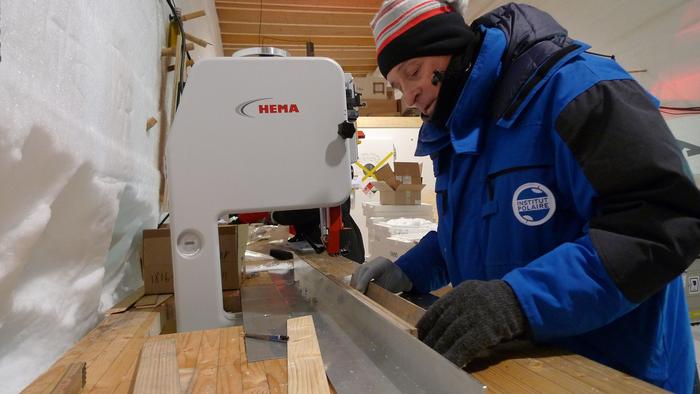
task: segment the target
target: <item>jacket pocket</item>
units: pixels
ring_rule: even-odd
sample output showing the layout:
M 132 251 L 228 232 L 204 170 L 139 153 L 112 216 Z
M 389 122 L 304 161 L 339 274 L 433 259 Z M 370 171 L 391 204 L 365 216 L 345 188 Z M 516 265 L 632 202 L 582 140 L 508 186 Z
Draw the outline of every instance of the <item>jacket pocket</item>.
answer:
M 481 209 L 482 223 L 482 241 L 486 274 L 489 279 L 500 278 L 512 270 L 525 265 L 553 248 L 555 226 L 552 220 L 556 209 L 556 188 L 551 153 L 540 144 L 541 140 L 536 138 L 515 140 L 517 149 L 498 149 L 491 155 L 484 182 L 486 195 Z

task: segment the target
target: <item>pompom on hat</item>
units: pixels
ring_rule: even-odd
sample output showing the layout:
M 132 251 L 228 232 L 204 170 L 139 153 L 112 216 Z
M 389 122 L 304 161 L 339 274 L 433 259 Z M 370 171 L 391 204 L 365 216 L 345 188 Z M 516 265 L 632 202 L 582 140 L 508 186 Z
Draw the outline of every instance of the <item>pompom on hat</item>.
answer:
M 465 22 L 461 14 L 455 10 L 467 7 L 461 2 L 438 0 L 385 0 L 370 24 L 373 34 L 377 50 L 377 60 L 381 73 L 386 77 L 393 67 L 408 59 L 427 56 L 449 55 L 457 53 L 476 40 L 476 36 Z

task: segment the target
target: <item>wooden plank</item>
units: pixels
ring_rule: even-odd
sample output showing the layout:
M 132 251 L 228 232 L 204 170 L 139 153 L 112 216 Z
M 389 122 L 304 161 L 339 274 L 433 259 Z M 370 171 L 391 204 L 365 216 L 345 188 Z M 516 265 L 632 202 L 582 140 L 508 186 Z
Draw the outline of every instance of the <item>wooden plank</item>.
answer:
M 334 60 L 343 66 L 367 67 L 371 68 L 377 66 L 376 59 L 374 58 L 343 58 L 335 57 Z M 321 56 L 319 53 L 317 56 Z
M 227 290 L 223 292 L 223 306 L 225 311 L 234 313 L 242 311 L 242 307 L 241 300 L 240 290 Z
M 197 359 L 195 368 L 200 369 L 216 368 L 218 364 L 219 356 L 220 342 L 219 344 L 220 333 L 218 329 L 202 330 L 202 338 Z
M 45 373 L 23 391 L 28 393 L 49 391 L 49 387 L 53 387 L 65 371 L 69 364 L 78 361 L 85 361 L 88 371 L 88 380 L 92 374 L 91 370 L 93 362 L 105 352 L 119 336 L 125 334 L 132 335 L 148 317 L 148 313 L 135 313 L 129 312 L 127 313 L 113 314 L 108 317 L 62 357 Z
M 117 313 L 121 313 L 127 310 L 132 305 L 137 301 L 143 297 L 144 293 L 144 288 L 142 285 L 141 287 L 132 292 L 125 297 L 119 302 L 113 306 L 113 307 L 106 311 L 106 315 Z
M 202 341 L 202 331 L 191 331 L 193 332 L 188 332 L 177 334 L 177 343 L 178 349 L 177 353 L 178 357 L 178 364 L 180 368 L 195 368 L 197 361 L 201 343 Z
M 431 294 L 432 294 L 439 298 L 442 297 L 452 290 L 452 287 L 449 283 L 448 285 L 436 290 L 432 291 Z
M 498 380 L 499 384 L 505 388 L 507 392 L 544 393 L 570 393 L 571 391 L 565 389 L 554 382 L 546 379 L 542 379 L 538 374 L 520 364 L 513 362 L 503 362 L 490 368 L 494 373 L 498 373 L 499 377 Z
M 554 393 L 570 391 L 575 392 L 617 392 L 622 393 L 651 392 L 664 392 L 659 388 L 581 356 L 570 354 L 560 349 L 548 346 L 534 344 L 528 341 L 513 341 L 498 345 L 483 356 L 469 364 L 467 370 L 477 379 L 489 387 L 489 392 L 533 392 Z M 552 385 L 544 386 L 544 384 L 551 381 Z
M 258 362 L 248 363 L 245 344 L 245 340 L 241 339 L 239 340 L 241 363 L 241 367 L 242 385 L 243 393 L 270 393 L 264 366 L 264 362 Z
M 228 327 L 220 330 L 220 347 L 218 365 L 217 388 L 217 393 L 226 394 L 238 394 L 243 392 L 241 369 L 241 348 L 240 343 L 242 340 L 243 330 L 239 327 Z
M 270 392 L 265 371 L 264 362 L 260 361 L 261 362 L 246 363 L 241 366 L 243 390 L 243 393 L 270 393 Z
M 613 382 L 608 374 L 598 372 L 572 363 L 563 357 L 552 357 L 545 361 L 549 367 L 557 369 L 576 378 L 579 382 L 579 387 L 590 387 L 592 392 L 604 392 L 604 393 L 621 391 L 620 385 Z M 542 360 L 540 357 L 535 360 Z
M 271 360 L 266 360 L 263 362 L 269 389 L 271 394 L 283 394 L 287 393 L 288 389 L 287 363 L 287 359 L 275 359 Z
M 187 390 L 193 393 L 217 393 L 217 368 L 210 368 L 204 369 L 194 368 L 193 374 L 189 389 Z
M 175 56 L 174 63 L 175 67 L 173 75 L 173 84 L 171 102 L 169 125 L 172 125 L 177 108 L 178 104 L 178 100 L 177 99 L 180 83 L 183 82 L 180 77 L 181 72 L 184 80 L 187 77 L 185 77 L 187 70 L 182 70 L 182 56 L 186 55 L 181 51 L 183 38 L 181 34 L 178 34 L 176 38 L 175 45 Z
M 51 394 L 76 394 L 80 392 L 85 385 L 86 377 L 86 362 L 77 362 L 69 365 L 59 380 L 55 387 L 51 390 Z
M 357 127 L 360 128 L 420 128 L 423 123 L 421 117 L 360 117 L 357 121 Z
M 335 278 L 337 281 L 344 282 L 345 278 L 353 274 L 359 265 L 359 264 L 343 257 L 333 257 L 329 256 L 325 253 L 320 254 L 304 254 L 298 256 L 302 259 L 325 275 Z
M 133 382 L 137 372 L 138 363 L 137 361 L 143 346 L 149 338 L 144 337 L 142 338 L 137 338 L 131 341 L 125 350 L 115 362 L 110 367 L 103 377 L 93 388 L 89 393 L 99 393 L 130 394 L 133 390 Z M 157 340 L 174 339 L 176 337 L 169 335 L 156 336 Z M 110 379 L 105 379 L 105 377 L 110 377 Z
M 409 323 L 396 315 L 393 311 L 388 309 L 356 290 L 351 288 L 345 284 L 346 278 L 354 272 L 358 264 L 348 259 L 341 257 L 332 257 L 325 254 L 314 254 L 300 255 L 299 257 L 313 267 L 334 281 L 340 286 L 344 288 L 353 296 L 366 305 L 376 313 L 380 315 L 400 329 L 416 337 L 417 333 L 414 324 Z M 407 315 L 405 306 L 400 312 Z M 392 294 L 393 297 L 400 298 L 396 295 Z M 397 305 L 401 301 L 396 301 Z
M 341 62 L 347 60 L 356 60 L 364 62 L 371 60 L 376 63 L 376 50 L 372 47 L 356 47 L 350 48 L 338 46 L 315 46 L 315 56 L 320 57 L 328 57 Z M 306 56 L 306 52 L 305 45 L 299 44 L 278 44 L 274 46 L 288 51 L 293 56 Z M 225 56 L 230 56 L 234 52 L 241 49 L 248 48 L 243 46 L 228 45 L 223 48 Z
M 287 320 L 287 334 L 289 338 L 287 346 L 288 393 L 330 393 L 320 349 L 316 335 L 312 316 L 308 315 Z
M 182 393 L 189 394 L 193 393 L 193 377 L 195 373 L 195 369 L 190 368 L 184 369 L 180 368 L 179 371 L 180 384 Z
M 340 64 L 342 62 L 338 62 L 343 70 L 343 72 L 350 73 L 358 77 L 364 77 L 372 73 L 376 69 L 377 65 L 364 65 L 360 66 L 346 65 Z
M 165 164 L 165 152 L 168 132 L 170 124 L 167 115 L 167 90 L 168 72 L 170 64 L 170 58 L 166 57 L 161 57 L 160 66 L 160 84 L 158 96 L 159 133 L 158 138 L 158 151 L 157 164 L 160 177 L 159 196 L 159 202 L 161 211 L 165 211 L 168 204 L 166 193 Z M 166 26 L 165 33 L 165 42 L 164 46 L 168 46 L 167 33 L 168 30 Z
M 347 291 L 358 300 L 370 308 L 375 313 L 379 315 L 391 323 L 398 328 L 414 336 L 417 336 L 417 331 L 414 325 L 412 325 L 403 320 L 390 311 L 364 295 L 364 294 L 352 288 L 348 288 Z
M 262 18 L 263 22 L 270 23 L 294 25 L 332 25 L 365 26 L 369 27 L 369 23 L 373 17 L 371 13 L 350 13 L 336 14 L 325 11 L 311 10 L 281 10 L 272 9 L 263 11 Z M 261 15 L 259 8 L 234 8 L 220 7 L 216 9 L 219 16 L 219 22 L 236 22 L 259 23 Z
M 124 330 L 105 348 L 93 362 L 88 362 L 87 379 L 85 392 L 97 391 L 111 392 L 123 382 L 131 377 L 128 373 L 138 357 L 141 347 L 149 336 L 158 334 L 160 327 L 160 314 L 155 312 L 144 312 L 128 311 L 127 314 L 142 315 L 146 317 L 135 330 Z
M 219 23 L 221 33 L 257 34 L 266 35 L 279 35 L 320 36 L 326 35 L 331 36 L 371 36 L 372 34 L 369 25 L 365 26 L 332 25 L 310 24 L 297 24 L 275 23 L 263 22 L 262 24 L 255 22 L 221 21 Z
M 490 367 L 480 372 L 479 376 L 474 375 L 481 382 L 487 386 L 488 393 L 511 393 L 534 394 L 538 394 L 540 393 L 528 385 L 502 373 L 502 372 L 495 367 Z
M 220 342 L 220 331 L 216 329 L 202 331 L 202 338 L 195 367 L 194 375 L 192 378 L 192 390 L 194 393 L 207 392 L 216 392 L 217 388 L 217 370 L 219 358 Z
M 137 301 L 134 305 L 135 308 L 140 308 L 151 307 L 155 306 L 158 300 L 158 295 L 145 295 Z
M 43 393 L 49 391 L 51 387 L 54 387 L 68 367 L 72 362 L 87 361 L 85 355 L 94 348 L 103 349 L 114 338 L 121 327 L 125 326 L 131 322 L 130 314 L 114 314 L 107 317 L 59 359 L 45 372 L 27 387 L 23 391 L 23 393 Z
M 331 381 L 329 379 L 328 381 L 330 392 L 332 394 L 337 394 L 337 392 L 334 387 Z
M 516 364 L 535 374 L 538 378 L 538 380 L 547 380 L 555 383 L 560 391 L 578 392 L 584 385 L 582 381 L 568 373 L 553 367 L 545 362 L 546 358 L 540 358 L 536 359 L 532 358 L 523 358 L 510 360 L 512 364 Z M 601 391 L 593 387 L 588 387 L 586 391 L 592 393 Z
M 621 392 L 636 393 L 660 393 L 665 391 L 660 388 L 626 374 L 622 372 L 606 366 L 602 364 L 597 363 L 582 356 L 573 354 L 562 354 L 560 359 L 568 361 L 574 366 L 580 367 L 592 372 L 601 374 L 609 378 Z
M 335 3 L 323 0 L 322 1 L 308 2 L 277 0 L 267 0 L 262 2 L 258 0 L 216 0 L 216 4 L 217 8 L 234 7 L 245 7 L 262 8 L 263 12 L 271 9 L 276 10 L 323 10 L 329 12 L 343 13 L 348 12 L 364 12 L 373 14 L 377 12 L 381 1 L 375 2 L 368 5 L 361 5 L 361 3 L 337 1 Z
M 176 349 L 176 341 L 173 339 L 148 341 L 143 345 L 139 359 L 133 392 L 137 394 L 146 393 L 165 393 L 180 394 L 181 388 L 177 362 Z
M 424 309 L 397 295 L 389 291 L 374 283 L 369 283 L 369 285 L 365 295 L 396 315 L 399 318 L 413 326 L 415 326 L 425 312 Z
M 278 43 L 303 43 L 311 41 L 315 44 L 322 45 L 347 46 L 366 46 L 373 45 L 374 42 L 372 36 L 332 36 L 324 35 L 304 36 L 280 34 L 272 34 L 260 35 L 256 34 L 222 33 L 222 43 L 228 45 L 258 46 L 261 45 L 273 46 Z
M 181 20 L 184 21 L 182 22 L 198 18 L 206 15 L 206 12 L 203 10 L 198 10 L 181 16 Z

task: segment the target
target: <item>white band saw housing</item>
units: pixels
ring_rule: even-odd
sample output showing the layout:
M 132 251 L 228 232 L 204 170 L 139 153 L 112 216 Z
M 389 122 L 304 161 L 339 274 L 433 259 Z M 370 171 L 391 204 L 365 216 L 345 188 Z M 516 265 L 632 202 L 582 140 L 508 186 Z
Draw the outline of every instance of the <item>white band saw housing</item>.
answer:
M 344 74 L 339 65 L 330 59 L 309 57 L 283 58 L 215 58 L 198 61 L 192 69 L 176 115 L 168 136 L 166 155 L 171 217 L 171 235 L 178 332 L 226 326 L 232 324 L 223 309 L 217 225 L 217 218 L 227 213 L 239 213 L 338 206 L 348 198 L 350 191 L 350 153 L 355 139 L 344 139 L 337 134 L 339 124 L 347 119 Z

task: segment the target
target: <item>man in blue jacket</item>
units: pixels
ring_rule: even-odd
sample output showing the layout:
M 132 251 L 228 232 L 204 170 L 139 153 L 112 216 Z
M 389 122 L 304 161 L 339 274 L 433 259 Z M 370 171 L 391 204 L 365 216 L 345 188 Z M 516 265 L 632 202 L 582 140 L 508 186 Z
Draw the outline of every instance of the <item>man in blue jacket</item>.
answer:
M 692 392 L 696 373 L 693 346 L 682 280 L 679 276 L 700 252 L 700 193 L 684 172 L 684 159 L 657 108 L 658 102 L 611 59 L 587 53 L 588 45 L 572 39 L 550 15 L 526 5 L 507 4 L 466 25 L 461 16 L 442 0 L 386 0 L 372 22 L 381 73 L 402 93 L 405 103 L 419 108 L 424 118 L 415 154 L 432 156 L 440 227 L 394 263 L 380 257 L 364 265 L 353 275 L 352 284 L 363 292 L 371 279 L 390 290 L 428 292 L 452 282 L 454 289 L 430 308 L 417 326 L 419 338 L 459 366 L 465 366 L 481 350 L 521 336 L 560 346 L 674 392 Z

